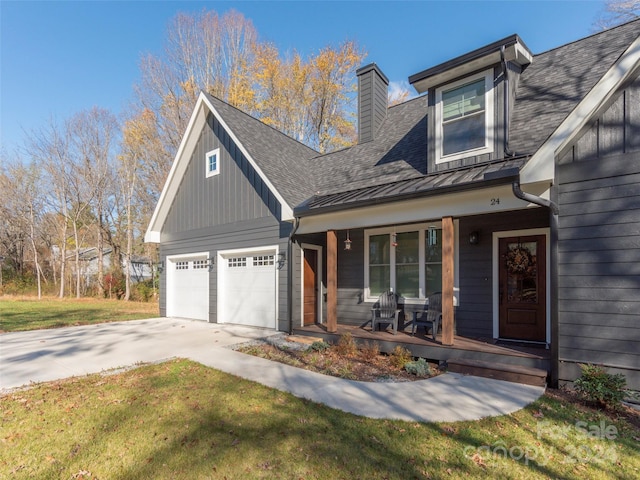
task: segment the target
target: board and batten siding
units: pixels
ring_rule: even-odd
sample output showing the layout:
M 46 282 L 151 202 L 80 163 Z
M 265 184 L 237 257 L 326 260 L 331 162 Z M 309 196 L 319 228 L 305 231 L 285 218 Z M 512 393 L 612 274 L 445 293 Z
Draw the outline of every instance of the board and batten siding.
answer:
M 259 176 L 228 134 L 212 114 L 209 114 L 191 158 L 162 229 L 162 234 L 187 231 L 272 216 L 280 218 L 280 204 L 264 182 Z M 220 174 L 205 178 L 205 153 L 220 147 Z
M 636 80 L 617 94 L 607 107 L 560 159 L 557 166 L 560 215 L 558 236 L 559 356 L 560 362 L 559 377 L 561 381 L 572 381 L 580 375 L 579 363 L 603 364 L 612 373 L 624 373 L 630 388 L 640 389 L 640 80 Z
M 209 114 L 173 202 L 161 232 L 160 257 L 164 261 L 167 256 L 187 254 L 197 252 L 208 252 L 216 263 L 210 272 L 209 321 L 217 322 L 217 296 L 218 292 L 217 277 L 217 251 L 278 246 L 280 252 L 287 252 L 288 237 L 292 227 L 290 223 L 280 221 L 281 206 L 273 194 L 214 116 Z M 286 264 L 278 273 L 278 330 L 288 330 L 287 269 Z M 207 178 L 205 172 L 205 153 L 220 147 L 220 173 Z M 166 315 L 166 275 L 162 275 L 160 282 L 160 315 Z

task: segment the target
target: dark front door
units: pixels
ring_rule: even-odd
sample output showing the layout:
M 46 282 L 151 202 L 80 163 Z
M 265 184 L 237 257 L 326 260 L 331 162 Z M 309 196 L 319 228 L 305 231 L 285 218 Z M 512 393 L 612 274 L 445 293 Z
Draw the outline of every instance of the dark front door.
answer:
M 304 249 L 304 266 L 303 270 L 304 274 L 303 285 L 303 326 L 315 324 L 317 320 L 318 302 L 318 277 L 317 273 L 318 261 L 318 251 L 311 249 Z
M 544 342 L 546 338 L 546 237 L 542 235 L 502 238 L 499 242 L 499 338 Z

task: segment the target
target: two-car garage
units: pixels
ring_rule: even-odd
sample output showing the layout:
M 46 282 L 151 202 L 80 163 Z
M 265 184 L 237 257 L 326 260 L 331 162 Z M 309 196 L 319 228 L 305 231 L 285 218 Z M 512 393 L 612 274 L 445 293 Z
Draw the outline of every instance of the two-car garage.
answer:
M 278 279 L 277 260 L 278 247 L 267 247 L 258 249 L 220 251 L 215 258 L 215 265 L 208 252 L 167 257 L 166 287 L 167 309 L 167 316 L 208 320 L 216 318 L 218 323 L 228 323 L 276 329 L 277 309 L 277 283 Z M 210 300 L 216 303 L 210 309 Z M 209 284 L 215 280 L 214 288 Z

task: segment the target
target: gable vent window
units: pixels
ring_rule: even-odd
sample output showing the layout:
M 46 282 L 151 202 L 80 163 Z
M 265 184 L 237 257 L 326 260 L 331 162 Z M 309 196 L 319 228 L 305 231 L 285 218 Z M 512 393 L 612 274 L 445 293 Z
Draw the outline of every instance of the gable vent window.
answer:
M 493 152 L 493 99 L 492 76 L 491 70 L 478 75 L 464 79 L 436 90 L 436 120 L 437 124 L 436 147 L 436 164 L 467 157 Z
M 205 156 L 205 169 L 207 178 L 215 175 L 219 174 L 220 168 L 220 148 L 207 152 Z

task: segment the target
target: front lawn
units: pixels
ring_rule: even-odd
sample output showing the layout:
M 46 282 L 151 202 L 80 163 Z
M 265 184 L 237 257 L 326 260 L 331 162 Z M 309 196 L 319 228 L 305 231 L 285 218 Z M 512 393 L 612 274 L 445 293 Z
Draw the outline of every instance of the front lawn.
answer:
M 547 394 L 527 408 L 510 415 L 471 422 L 430 424 L 367 419 L 338 411 L 184 360 L 176 360 L 107 376 L 95 375 L 37 386 L 0 397 L 0 478 L 103 479 L 258 479 L 320 479 L 539 478 L 619 479 L 640 477 L 640 429 L 619 416 L 598 412 Z M 428 398 L 418 400 L 407 408 L 429 408 Z
M 118 300 L 88 298 L 76 299 L 47 297 L 40 300 L 31 297 L 19 297 L 1 296 L 0 301 L 0 333 L 72 326 L 109 322 L 149 318 L 158 316 L 158 306 L 156 302 L 126 302 Z

